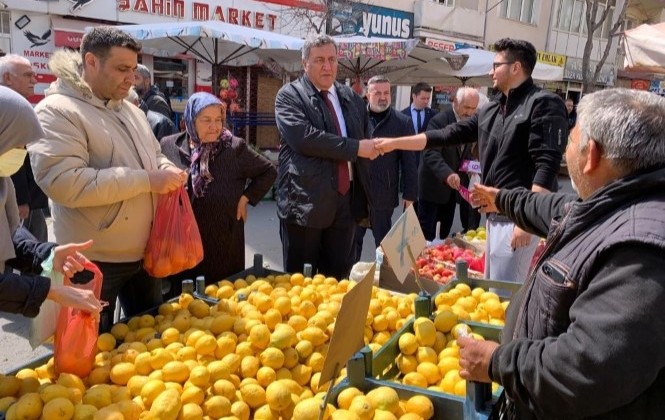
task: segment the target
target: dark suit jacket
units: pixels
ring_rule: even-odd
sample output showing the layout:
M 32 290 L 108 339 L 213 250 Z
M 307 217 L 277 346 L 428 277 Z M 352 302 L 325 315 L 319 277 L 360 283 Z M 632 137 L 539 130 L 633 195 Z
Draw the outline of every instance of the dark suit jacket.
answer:
M 400 203 L 398 194 L 400 174 L 400 169 L 404 182 L 403 199 L 416 202 L 417 196 L 417 165 L 415 152 L 397 150 L 379 156 L 370 163 L 370 194 L 373 208 L 380 210 L 392 210 Z M 370 137 L 397 137 L 414 135 L 414 129 L 411 120 L 391 107 L 386 117 L 373 126 L 370 118 Z
M 29 157 L 27 154 L 23 166 L 14 174 L 10 176 L 15 186 L 17 205 L 23 205 L 28 204 L 30 209 L 43 209 L 48 208 L 48 198 L 35 181 Z
M 472 159 L 472 144 L 464 144 L 457 146 L 439 147 L 428 149 L 422 153 L 422 162 L 419 168 L 419 199 L 441 204 L 449 202 L 455 191 L 448 186 L 446 180 L 452 173 L 459 173 L 462 185 L 468 185 L 469 180 L 467 174 L 457 172 L 461 162 L 466 159 Z M 427 130 L 441 129 L 448 125 L 457 122 L 452 106 L 448 105 L 443 110 L 430 120 Z
M 360 222 L 368 218 L 369 199 L 366 193 L 369 189 L 368 178 L 370 160 L 357 157 L 359 140 L 369 138 L 367 112 L 365 102 L 347 86 L 335 83 L 347 130 L 347 138 L 337 136 L 333 118 L 318 91 L 304 74 L 297 80 L 282 87 L 276 96 L 275 115 L 280 138 L 279 162 L 277 188 L 278 217 L 286 222 L 312 228 L 322 229 L 332 226 L 338 201 L 337 182 L 337 165 L 339 161 L 352 161 L 353 179 L 351 193 L 351 211 L 356 221 Z
M 427 107 L 425 108 L 424 109 L 424 120 L 420 132 L 424 132 L 427 128 L 430 120 L 436 115 L 436 111 L 431 108 Z M 411 121 L 413 121 L 412 116 L 411 109 L 411 105 L 410 105 L 404 109 L 403 108 L 402 113 L 408 116 Z

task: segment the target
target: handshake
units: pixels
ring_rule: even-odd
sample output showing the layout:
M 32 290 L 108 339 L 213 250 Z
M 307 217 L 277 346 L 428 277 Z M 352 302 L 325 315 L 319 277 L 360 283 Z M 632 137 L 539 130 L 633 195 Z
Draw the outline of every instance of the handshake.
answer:
M 364 158 L 372 160 L 376 159 L 379 156 L 394 150 L 395 146 L 391 143 L 393 139 L 385 138 L 376 138 L 374 139 L 368 139 L 360 140 L 359 145 L 358 152 L 358 156 Z

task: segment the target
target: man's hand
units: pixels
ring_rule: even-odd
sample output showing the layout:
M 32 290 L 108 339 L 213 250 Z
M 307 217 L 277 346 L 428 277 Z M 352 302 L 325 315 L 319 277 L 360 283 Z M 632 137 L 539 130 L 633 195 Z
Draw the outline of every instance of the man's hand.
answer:
M 453 173 L 446 178 L 446 182 L 450 188 L 455 189 L 453 190 L 458 190 L 460 186 L 460 178 L 458 174 L 454 173 Z
M 516 226 L 515 225 L 511 239 L 511 246 L 514 250 L 520 248 L 528 246 L 533 238 L 533 235 L 527 232 Z
M 496 197 L 499 191 L 499 189 L 482 185 L 480 184 L 475 184 L 471 191 L 471 197 L 473 204 L 480 206 L 479 210 L 483 213 L 487 213 L 498 212 L 496 205 Z
M 53 250 L 54 251 L 53 266 L 56 271 L 64 275 L 65 277 L 70 278 L 76 273 L 82 271 L 85 263 L 90 261 L 82 254 L 79 252 L 91 247 L 93 243 L 92 239 L 88 241 L 84 243 L 69 244 L 56 246 Z
M 18 205 L 19 214 L 19 218 L 22 220 L 26 220 L 28 218 L 29 214 L 29 206 L 28 204 Z
M 488 340 L 477 340 L 471 337 L 458 337 L 457 342 L 460 348 L 460 376 L 464 379 L 473 381 L 491 383 L 488 370 L 492 355 L 499 344 Z
M 247 205 L 249 201 L 249 199 L 244 195 L 242 195 L 237 205 L 237 212 L 236 216 L 237 220 L 241 220 L 241 218 L 243 222 L 247 222 Z
M 359 141 L 358 156 L 363 158 L 367 158 L 373 161 L 379 154 L 379 152 L 374 146 L 373 140 L 366 139 Z
M 166 169 L 160 170 L 149 170 L 147 171 L 150 183 L 151 192 L 159 194 L 164 194 L 175 190 L 183 185 L 187 178 L 187 176 L 185 172 L 176 168 L 168 167 Z
M 102 305 L 91 290 L 81 289 L 74 287 L 61 285 L 57 285 L 52 283 L 47 297 L 63 306 L 76 308 L 90 313 L 98 319 L 99 317 L 99 313 L 102 309 Z
M 394 143 L 393 139 L 387 138 L 374 138 L 373 140 L 374 144 L 374 148 L 382 155 L 391 151 L 395 150 Z

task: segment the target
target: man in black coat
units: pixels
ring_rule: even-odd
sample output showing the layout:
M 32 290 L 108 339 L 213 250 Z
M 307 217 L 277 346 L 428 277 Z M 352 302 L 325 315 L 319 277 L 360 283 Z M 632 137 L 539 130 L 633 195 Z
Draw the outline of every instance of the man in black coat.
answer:
M 370 223 L 375 242 L 377 247 L 391 228 L 393 211 L 399 204 L 398 186 L 401 172 L 405 185 L 403 196 L 406 208 L 412 204 L 417 195 L 417 171 L 415 152 L 395 151 L 379 157 L 370 163 L 369 186 L 369 193 L 372 205 L 370 209 Z M 368 101 L 370 137 L 378 136 L 383 137 L 411 135 L 415 133 L 408 117 L 397 111 L 391 105 L 391 85 L 389 80 L 383 76 L 374 76 L 367 81 L 367 97 Z M 359 224 L 356 229 L 356 260 L 360 259 L 366 227 Z
M 474 160 L 471 152 L 472 144 L 463 144 L 457 146 L 437 147 L 424 151 L 422 155 L 422 163 L 419 168 L 419 208 L 418 217 L 425 237 L 429 242 L 435 239 L 437 222 L 441 222 L 440 231 L 440 239 L 448 236 L 453 223 L 456 206 L 459 203 L 460 213 L 460 219 L 464 230 L 475 229 L 480 225 L 480 214 L 456 192 L 462 186 L 469 187 L 469 177 L 466 173 L 458 171 L 463 160 Z M 476 111 L 480 98 L 479 93 L 473 88 L 463 87 L 457 90 L 452 105 L 447 107 L 430 120 L 428 130 L 442 129 L 448 125 L 471 117 Z
M 506 38 L 496 42 L 494 46 L 497 53 L 490 73 L 494 88 L 502 92 L 497 98 L 469 119 L 449 125 L 441 130 L 428 131 L 411 137 L 375 139 L 375 146 L 385 152 L 397 149 L 406 150 L 421 150 L 425 148 L 478 142 L 483 184 L 501 188 L 525 187 L 535 192 L 547 192 L 557 188 L 557 177 L 562 155 L 562 147 L 568 134 L 565 105 L 559 96 L 536 87 L 531 77 L 537 59 L 535 47 L 527 41 Z M 492 214 L 488 216 L 488 229 L 485 276 L 495 279 L 523 282 L 526 277 L 538 240 L 502 215 Z
M 134 86 L 142 102 L 144 102 L 148 109 L 161 114 L 170 119 L 172 115 L 172 110 L 170 105 L 164 94 L 151 84 L 151 74 L 149 69 L 144 65 L 138 64 L 135 74 L 135 81 Z
M 314 271 L 339 278 L 347 277 L 353 263 L 355 226 L 358 221 L 368 223 L 370 205 L 367 194 L 368 188 L 369 160 L 360 158 L 374 158 L 379 154 L 368 137 L 368 118 L 364 101 L 348 87 L 336 82 L 338 65 L 336 43 L 329 35 L 320 35 L 305 42 L 302 51 L 304 75 L 281 88 L 276 97 L 275 116 L 280 138 L 280 147 L 278 160 L 277 203 L 285 272 L 300 272 L 306 262 L 312 264 Z

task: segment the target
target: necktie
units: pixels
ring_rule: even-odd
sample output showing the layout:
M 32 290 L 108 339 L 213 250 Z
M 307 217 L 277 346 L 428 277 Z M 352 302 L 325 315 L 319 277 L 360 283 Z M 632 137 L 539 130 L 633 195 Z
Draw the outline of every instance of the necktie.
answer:
M 422 110 L 416 110 L 417 116 L 417 131 L 419 134 L 422 130 L 422 121 L 421 114 Z
M 337 190 L 341 195 L 345 195 L 350 190 L 350 181 L 348 165 L 346 161 L 337 161 L 338 181 Z M 342 132 L 340 126 L 334 106 L 328 96 L 329 92 L 325 90 L 321 90 L 320 92 L 324 102 L 330 113 L 334 122 L 337 134 L 341 136 Z

